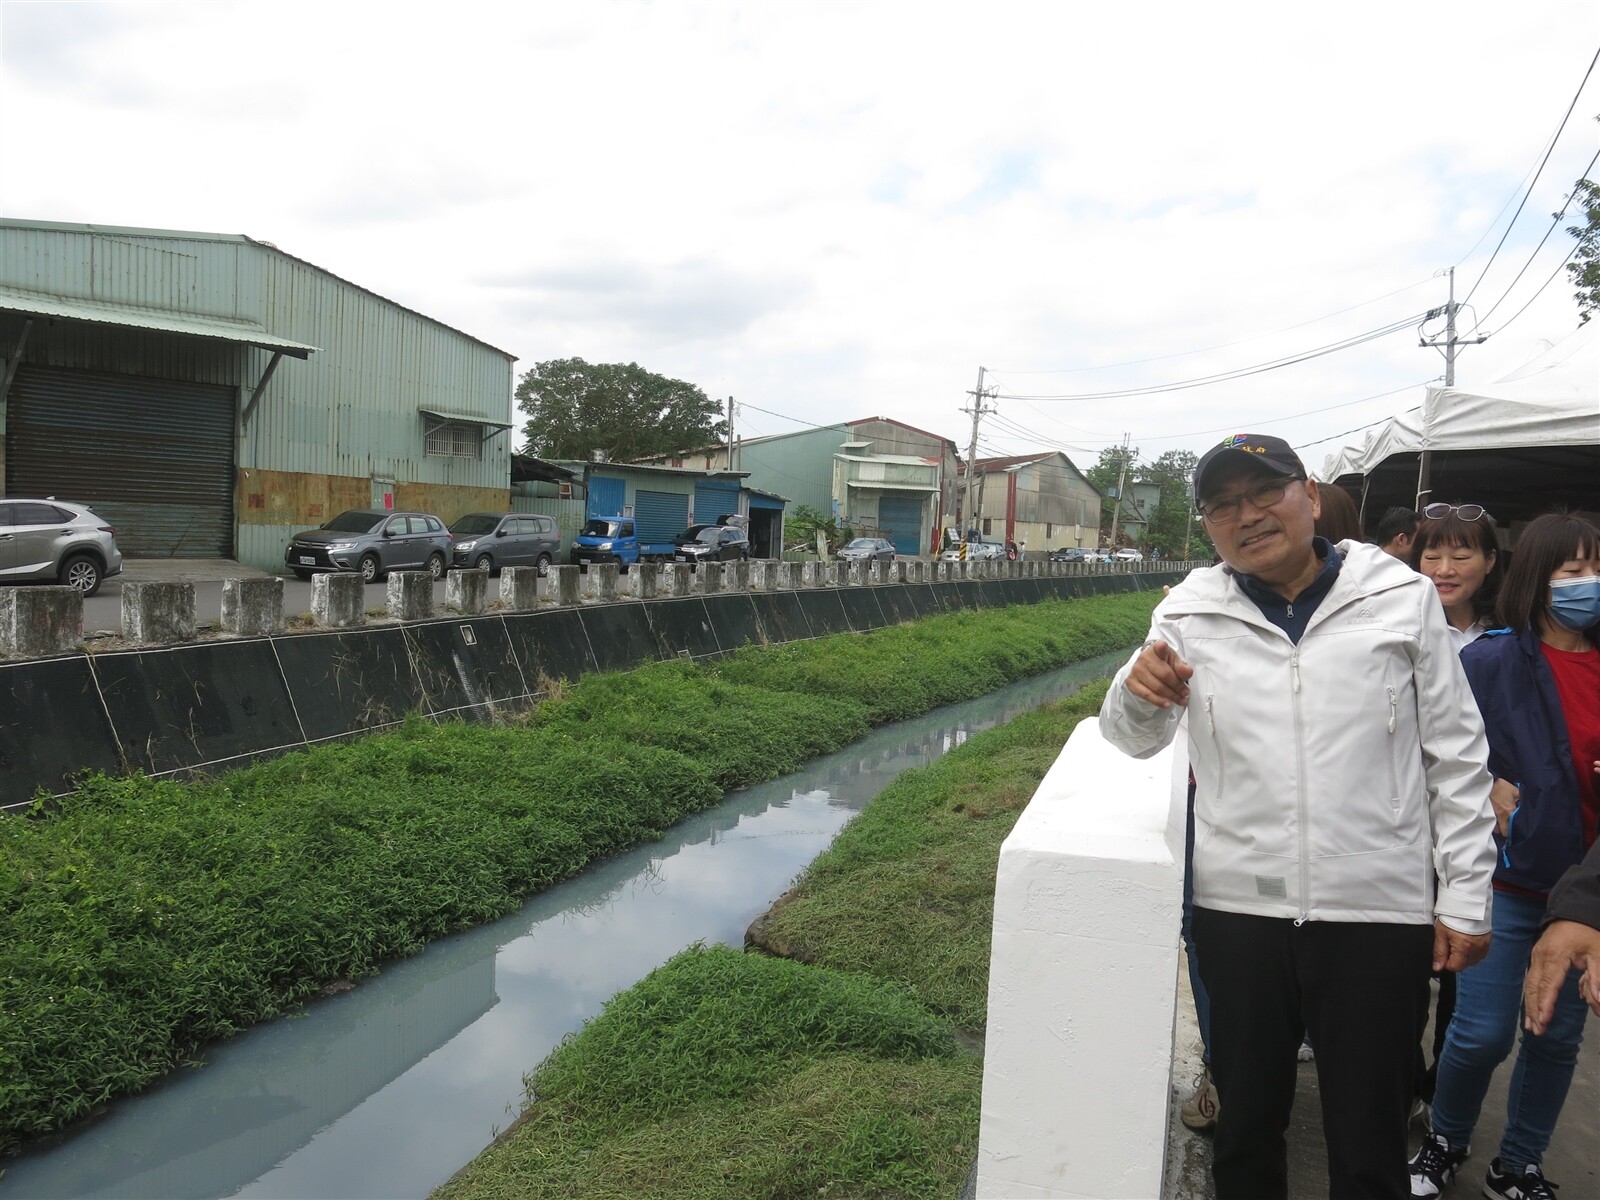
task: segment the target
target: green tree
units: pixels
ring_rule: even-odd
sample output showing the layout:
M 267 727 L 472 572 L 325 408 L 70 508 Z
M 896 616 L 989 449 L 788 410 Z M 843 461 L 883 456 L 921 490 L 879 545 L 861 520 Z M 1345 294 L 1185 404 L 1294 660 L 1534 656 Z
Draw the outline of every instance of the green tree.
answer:
M 1582 208 L 1585 224 L 1569 226 L 1567 231 L 1578 243 L 1572 259 L 1565 267 L 1577 289 L 1574 295 L 1579 307 L 1580 323 L 1586 323 L 1600 305 L 1600 186 L 1587 179 L 1580 179 L 1575 185 L 1572 201 Z
M 784 523 L 784 537 L 787 545 L 815 548 L 817 533 L 821 532 L 826 538 L 830 547 L 836 547 L 850 540 L 852 536 L 851 530 L 831 515 L 825 515 L 808 505 L 800 504 L 785 514 Z
M 1123 488 L 1137 480 L 1138 447 L 1109 446 L 1102 449 L 1097 463 L 1084 472 L 1085 476 L 1102 494 L 1100 527 L 1103 537 L 1109 537 L 1115 501 L 1111 498 L 1123 473 L 1122 468 L 1125 456 L 1128 464 Z
M 1155 462 L 1139 465 L 1139 482 L 1159 486 L 1161 491 L 1157 509 L 1150 519 L 1146 533 L 1146 547 L 1157 549 L 1165 557 L 1190 557 L 1185 548 L 1185 537 L 1191 537 L 1195 543 L 1195 557 L 1209 556 L 1210 549 L 1198 520 L 1190 522 L 1192 477 L 1199 459 L 1191 451 L 1174 450 L 1162 454 Z
M 523 429 L 528 452 L 550 458 L 587 459 L 593 450 L 604 450 L 609 458 L 625 461 L 708 445 L 726 437 L 727 422 L 719 417 L 722 406 L 695 385 L 649 372 L 635 364 L 591 364 L 578 357 L 536 363 L 522 378 L 514 391 L 520 408 L 530 416 Z

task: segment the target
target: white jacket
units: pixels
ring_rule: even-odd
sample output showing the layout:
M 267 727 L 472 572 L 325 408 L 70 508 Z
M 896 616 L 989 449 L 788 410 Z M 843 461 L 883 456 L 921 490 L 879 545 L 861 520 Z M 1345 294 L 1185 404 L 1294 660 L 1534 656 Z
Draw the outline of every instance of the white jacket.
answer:
M 1194 898 L 1197 905 L 1223 911 L 1307 920 L 1431 924 L 1435 916 L 1460 933 L 1485 934 L 1494 854 L 1486 736 L 1431 582 L 1375 547 L 1344 541 L 1342 569 L 1296 645 L 1263 614 L 1222 566 L 1194 571 L 1154 610 L 1150 638 L 1168 643 L 1190 667 L 1187 731 L 1195 780 Z M 1132 661 L 1118 673 L 1100 713 L 1103 736 L 1133 757 L 1147 757 L 1171 742 L 1182 708 L 1161 709 L 1136 697 L 1123 686 Z

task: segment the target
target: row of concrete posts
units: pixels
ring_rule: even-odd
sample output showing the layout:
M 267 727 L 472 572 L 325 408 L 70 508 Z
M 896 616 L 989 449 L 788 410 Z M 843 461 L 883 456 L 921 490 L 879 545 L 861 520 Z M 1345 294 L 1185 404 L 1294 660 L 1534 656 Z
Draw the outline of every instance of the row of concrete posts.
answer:
M 551 566 L 543 576 L 534 568 L 505 568 L 500 574 L 498 602 L 491 602 L 488 570 L 454 570 L 446 575 L 445 613 L 474 616 L 491 610 L 512 612 L 562 606 L 744 592 L 1114 573 L 1124 573 L 1143 564 L 1090 564 L 1019 561 L 788 562 L 757 560 L 725 563 L 636 564 L 623 573 L 617 565 Z M 0 587 L 0 655 L 34 657 L 72 652 L 83 639 L 83 597 L 73 587 Z M 127 582 L 121 588 L 121 636 L 127 644 L 172 644 L 196 637 L 194 584 L 189 582 Z M 283 578 L 224 579 L 222 588 L 220 633 L 233 636 L 258 636 L 284 629 Z M 364 581 L 356 574 L 321 573 L 312 578 L 311 623 L 319 629 L 344 629 L 366 624 Z M 425 572 L 396 572 L 387 577 L 385 620 L 418 621 L 436 617 L 432 576 Z

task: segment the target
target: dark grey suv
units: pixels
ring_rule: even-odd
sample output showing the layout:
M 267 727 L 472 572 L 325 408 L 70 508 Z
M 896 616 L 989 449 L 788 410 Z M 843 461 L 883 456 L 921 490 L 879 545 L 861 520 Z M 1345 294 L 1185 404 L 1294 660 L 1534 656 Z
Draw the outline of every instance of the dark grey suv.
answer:
M 0 580 L 7 583 L 26 581 L 54 581 L 77 588 L 86 597 L 96 594 L 104 578 L 121 573 L 123 568 L 122 555 L 115 542 L 115 529 L 86 505 L 52 499 L 11 499 L 0 500 Z
M 285 563 L 300 579 L 310 579 L 314 573 L 334 571 L 357 572 L 370 583 L 395 570 L 426 570 L 437 579 L 444 575 L 454 550 L 452 536 L 438 517 L 426 513 L 377 510 L 347 510 L 318 528 L 294 535 L 285 552 Z
M 554 518 L 542 515 L 515 513 L 473 513 L 462 516 L 449 528 L 454 538 L 453 565 L 460 567 L 485 568 L 492 571 L 509 566 L 534 566 L 543 575 L 560 552 L 560 533 Z

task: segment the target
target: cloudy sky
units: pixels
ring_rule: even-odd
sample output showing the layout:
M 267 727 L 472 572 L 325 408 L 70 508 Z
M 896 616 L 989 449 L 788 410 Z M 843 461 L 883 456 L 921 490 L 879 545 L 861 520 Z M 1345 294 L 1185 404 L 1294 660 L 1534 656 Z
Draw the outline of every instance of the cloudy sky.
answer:
M 594 3 L 0 3 L 1 216 L 249 234 L 518 355 L 520 371 L 543 359 L 629 360 L 739 402 L 738 431 L 747 436 L 879 414 L 966 441 L 979 367 L 999 393 L 981 431 L 980 454 L 1062 447 L 1084 466 L 1127 432 L 1147 459 L 1246 428 L 1280 433 L 1317 463 L 1342 434 L 1417 403 L 1444 363 L 1417 343 L 1420 315 L 1447 300 L 1446 267 L 1490 341 L 1461 351 L 1457 383 L 1488 384 L 1578 326 L 1561 261 L 1573 245 L 1563 226 L 1534 249 L 1600 147 L 1600 68 L 1579 91 L 1600 44 L 1600 4 L 1578 2 L 1186 3 Z M 1241 371 L 1393 327 L 1398 330 L 1299 365 L 1145 397 L 1105 394 Z

